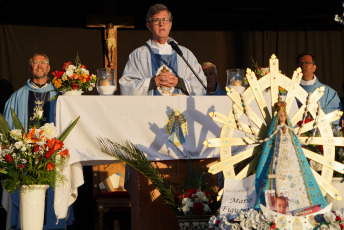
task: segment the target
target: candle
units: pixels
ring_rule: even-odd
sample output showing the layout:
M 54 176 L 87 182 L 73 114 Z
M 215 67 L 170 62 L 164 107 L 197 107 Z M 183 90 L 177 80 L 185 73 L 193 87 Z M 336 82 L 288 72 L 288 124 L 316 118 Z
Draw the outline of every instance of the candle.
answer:
M 241 86 L 242 85 L 242 81 L 237 79 L 233 81 L 233 86 Z
M 109 81 L 105 80 L 101 80 L 101 86 L 109 86 L 110 85 Z

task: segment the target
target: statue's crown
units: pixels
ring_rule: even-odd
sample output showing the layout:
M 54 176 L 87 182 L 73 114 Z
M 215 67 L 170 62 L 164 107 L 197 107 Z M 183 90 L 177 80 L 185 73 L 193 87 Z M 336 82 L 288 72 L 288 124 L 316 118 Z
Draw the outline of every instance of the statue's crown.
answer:
M 275 103 L 274 106 L 278 112 L 281 111 L 286 111 L 286 107 L 287 103 L 283 101 L 282 100 L 280 96 L 278 98 L 278 102 Z

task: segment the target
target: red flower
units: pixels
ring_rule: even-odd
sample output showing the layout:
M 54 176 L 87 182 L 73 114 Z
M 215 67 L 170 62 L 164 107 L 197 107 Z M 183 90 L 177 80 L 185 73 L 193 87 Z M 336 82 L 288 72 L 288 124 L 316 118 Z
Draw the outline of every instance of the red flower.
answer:
M 341 218 L 338 216 L 336 216 L 336 221 L 341 221 Z
M 69 66 L 70 65 L 72 64 L 70 60 L 69 62 L 65 63 L 64 64 L 62 68 L 64 70 L 66 70 Z
M 12 157 L 8 154 L 6 154 L 6 158 L 7 162 L 11 162 L 12 161 Z
M 64 145 L 63 142 L 60 141 L 60 140 L 53 138 L 52 139 L 48 139 L 47 142 L 46 146 L 50 148 L 51 149 L 58 150 L 62 149 L 63 145 Z
M 341 229 L 344 229 L 344 225 L 342 224 L 340 224 Z
M 318 145 L 317 147 L 319 151 L 323 153 L 323 145 Z
M 36 154 L 39 150 L 39 147 L 40 146 L 36 145 L 34 147 L 34 151 Z
M 212 195 L 213 196 L 211 192 L 209 191 L 204 191 L 205 196 L 209 199 L 212 199 Z
M 314 120 L 310 118 L 306 118 L 308 119 L 305 119 L 304 124 L 305 124 Z M 300 127 L 302 124 L 303 120 L 299 120 L 301 121 L 297 122 L 297 125 Z
M 54 78 L 60 79 L 64 73 L 64 71 L 59 71 L 55 70 L 52 74 L 54 76 L 56 77 Z
M 24 165 L 22 164 L 18 166 L 20 167 L 18 168 L 24 168 Z
M 201 215 L 204 214 L 204 206 L 203 204 L 199 202 L 195 202 L 193 205 L 192 210 L 195 214 Z
M 276 229 L 276 224 L 273 222 L 270 226 L 271 229 Z
M 76 90 L 77 89 L 80 87 L 74 82 L 72 84 L 72 89 Z
M 67 149 L 64 150 L 58 153 L 60 155 L 64 157 L 67 156 L 69 156 L 69 150 Z
M 47 165 L 47 171 L 52 171 L 54 169 L 55 165 L 51 162 L 50 161 Z
M 51 155 L 53 155 L 55 151 L 53 148 L 50 148 L 49 150 L 45 155 L 46 158 L 49 159 L 50 159 Z

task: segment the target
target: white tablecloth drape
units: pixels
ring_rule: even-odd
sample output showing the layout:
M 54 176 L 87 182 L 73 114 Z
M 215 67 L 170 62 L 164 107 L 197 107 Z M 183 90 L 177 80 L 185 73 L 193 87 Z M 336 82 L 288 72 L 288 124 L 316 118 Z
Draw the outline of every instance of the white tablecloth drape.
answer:
M 84 183 L 82 165 L 96 165 L 113 163 L 117 160 L 101 152 L 96 137 L 108 138 L 117 142 L 130 141 L 141 149 L 150 161 L 185 159 L 219 158 L 219 148 L 208 148 L 203 145 L 203 141 L 210 138 L 215 138 L 220 136 L 222 125 L 213 121 L 208 114 L 215 111 L 227 115 L 231 108 L 233 102 L 226 96 L 110 96 L 60 96 L 57 101 L 56 114 L 56 124 L 60 133 L 80 115 L 80 119 L 65 141 L 65 146 L 69 149 L 70 155 L 69 161 L 63 172 L 66 178 L 65 184 L 56 186 L 54 206 L 56 215 L 60 219 L 66 217 L 68 208 L 77 198 L 77 188 Z M 171 111 L 177 111 L 183 115 L 187 123 L 187 131 L 184 144 L 177 146 L 168 141 L 169 135 L 166 130 L 166 125 L 172 113 Z M 253 103 L 254 110 L 258 111 L 257 103 Z M 271 98 L 266 97 L 267 104 Z M 233 147 L 233 152 L 239 151 Z M 237 136 L 242 135 L 238 132 Z
M 97 141 L 97 137 L 107 138 L 120 143 L 127 140 L 138 146 L 147 156 L 150 161 L 182 159 L 194 159 L 215 158 L 219 157 L 219 150 L 215 148 L 207 148 L 202 144 L 205 139 L 219 137 L 222 125 L 216 124 L 207 113 L 216 111 L 225 114 L 229 113 L 232 103 L 228 96 L 199 96 L 195 97 L 179 96 L 143 96 L 139 97 L 131 96 L 60 96 L 57 101 L 56 114 L 56 124 L 60 133 L 80 115 L 79 121 L 65 141 L 65 146 L 69 149 L 70 155 L 68 166 L 63 170 L 67 181 L 61 186 L 57 186 L 55 192 L 55 212 L 58 218 L 65 218 L 68 207 L 77 199 L 77 188 L 84 183 L 83 178 L 82 165 L 97 165 L 115 162 L 114 158 L 101 152 Z M 176 110 L 185 116 L 188 128 L 184 144 L 177 146 L 168 141 L 169 135 L 166 130 L 166 125 L 172 110 Z

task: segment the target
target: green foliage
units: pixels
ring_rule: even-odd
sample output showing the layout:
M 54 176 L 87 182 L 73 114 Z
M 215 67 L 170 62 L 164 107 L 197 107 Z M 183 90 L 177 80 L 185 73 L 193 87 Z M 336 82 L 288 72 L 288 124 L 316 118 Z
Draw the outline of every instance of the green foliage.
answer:
M 175 211 L 176 211 L 176 208 L 173 194 L 170 187 L 166 184 L 162 176 L 151 164 L 145 156 L 143 152 L 130 142 L 128 141 L 123 144 L 121 144 L 111 141 L 110 139 L 98 138 L 98 142 L 100 146 L 102 152 L 109 155 L 114 157 L 119 160 L 122 161 L 131 166 L 138 171 L 143 174 L 146 178 L 150 180 L 154 186 L 158 189 L 162 196 L 165 200 L 166 205 L 167 205 Z

